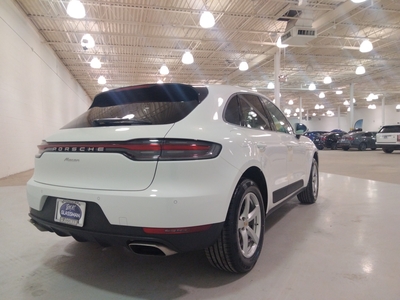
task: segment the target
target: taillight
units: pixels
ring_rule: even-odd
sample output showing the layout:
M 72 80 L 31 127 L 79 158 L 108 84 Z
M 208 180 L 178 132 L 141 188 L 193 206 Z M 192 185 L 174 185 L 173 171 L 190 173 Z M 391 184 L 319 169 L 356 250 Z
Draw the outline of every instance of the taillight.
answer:
M 400 135 L 397 135 L 397 142 L 400 142 Z
M 191 160 L 208 159 L 217 157 L 222 149 L 221 145 L 214 143 L 194 140 L 174 139 L 150 139 L 145 140 L 134 140 L 126 142 L 77 143 L 48 143 L 44 142 L 38 146 L 39 152 L 35 157 L 40 158 L 46 152 L 90 153 L 119 153 L 124 155 L 133 160 L 144 161 L 150 161 L 161 160 L 165 161 L 176 160 Z

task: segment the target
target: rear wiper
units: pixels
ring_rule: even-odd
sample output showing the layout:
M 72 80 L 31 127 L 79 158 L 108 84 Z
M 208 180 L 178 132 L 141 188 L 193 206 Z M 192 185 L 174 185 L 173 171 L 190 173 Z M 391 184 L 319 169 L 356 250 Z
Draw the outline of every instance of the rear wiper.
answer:
M 103 118 L 101 119 L 96 119 L 93 121 L 93 125 L 98 126 L 111 126 L 130 125 L 141 125 L 148 124 L 146 125 L 152 124 L 151 122 L 147 121 L 130 119 L 114 118 Z

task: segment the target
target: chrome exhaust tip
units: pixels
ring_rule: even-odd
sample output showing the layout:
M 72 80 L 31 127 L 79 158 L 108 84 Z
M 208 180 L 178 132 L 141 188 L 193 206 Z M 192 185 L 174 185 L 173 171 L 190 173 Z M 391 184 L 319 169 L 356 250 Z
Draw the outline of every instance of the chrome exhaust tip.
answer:
M 168 256 L 178 253 L 162 245 L 157 244 L 153 244 L 143 243 L 137 242 L 139 243 L 129 243 L 128 245 L 129 247 L 134 253 L 142 255 L 161 256 Z

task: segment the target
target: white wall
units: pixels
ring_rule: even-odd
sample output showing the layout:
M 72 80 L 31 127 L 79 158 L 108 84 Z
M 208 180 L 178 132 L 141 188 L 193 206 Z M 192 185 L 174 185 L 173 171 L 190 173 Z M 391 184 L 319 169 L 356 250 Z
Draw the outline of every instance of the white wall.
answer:
M 0 0 L 0 35 L 1 39 L 0 48 L 0 178 L 34 168 L 34 156 L 42 139 L 55 131 L 87 109 L 91 100 L 51 49 L 30 23 L 28 19 L 12 0 Z
M 311 117 L 311 120 L 303 120 L 301 123 L 305 124 L 309 129 L 310 131 L 321 130 L 329 131 L 335 129 L 341 129 L 345 131 L 349 131 L 353 127 L 355 122 L 360 119 L 363 119 L 363 125 L 362 129 L 365 131 L 378 131 L 382 125 L 400 124 L 400 113 L 395 110 L 396 105 L 385 105 L 384 122 L 383 120 L 382 107 L 380 101 L 375 101 L 377 108 L 373 110 L 366 108 L 359 109 L 355 108 L 354 113 L 354 119 L 353 124 L 350 124 L 350 113 L 344 114 L 338 118 L 337 115 L 330 117 Z M 291 124 L 299 123 L 299 119 L 295 118 L 288 118 Z

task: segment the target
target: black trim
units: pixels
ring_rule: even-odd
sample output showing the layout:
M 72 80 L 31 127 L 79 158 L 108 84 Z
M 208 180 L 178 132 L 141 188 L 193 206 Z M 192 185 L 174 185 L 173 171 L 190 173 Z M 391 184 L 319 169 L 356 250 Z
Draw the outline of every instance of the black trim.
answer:
M 273 192 L 273 203 L 276 203 L 282 200 L 288 196 L 291 195 L 300 190 L 304 187 L 304 182 L 303 180 L 299 180 L 289 185 L 277 190 Z
M 86 202 L 85 222 L 83 227 L 77 227 L 56 222 L 54 220 L 56 201 L 56 197 L 48 197 L 41 212 L 31 208 L 29 215 L 32 219 L 35 226 L 41 231 L 45 230 L 56 233 L 60 236 L 73 236 L 76 240 L 83 241 L 96 242 L 104 246 L 116 245 L 127 247 L 129 243 L 133 242 L 152 243 L 162 245 L 176 252 L 186 252 L 204 249 L 213 244 L 218 238 L 221 232 L 224 222 L 212 224 L 209 230 L 185 234 L 173 234 L 169 235 L 165 234 L 145 234 L 142 227 L 138 227 L 115 225 L 110 224 L 98 203 L 90 202 Z

